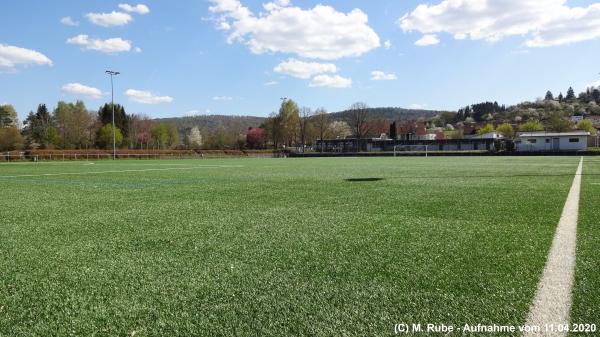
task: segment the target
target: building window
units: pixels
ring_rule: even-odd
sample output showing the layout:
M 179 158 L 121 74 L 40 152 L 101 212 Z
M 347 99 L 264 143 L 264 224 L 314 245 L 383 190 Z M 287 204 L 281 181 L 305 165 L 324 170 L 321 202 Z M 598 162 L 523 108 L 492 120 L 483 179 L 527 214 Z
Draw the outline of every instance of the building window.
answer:
M 550 143 L 550 139 L 548 137 L 545 141 L 546 143 Z
M 569 141 L 571 143 L 577 143 L 579 142 L 579 138 L 570 138 Z
M 533 144 L 537 143 L 537 139 L 528 139 L 528 141 L 527 139 L 528 143 Z

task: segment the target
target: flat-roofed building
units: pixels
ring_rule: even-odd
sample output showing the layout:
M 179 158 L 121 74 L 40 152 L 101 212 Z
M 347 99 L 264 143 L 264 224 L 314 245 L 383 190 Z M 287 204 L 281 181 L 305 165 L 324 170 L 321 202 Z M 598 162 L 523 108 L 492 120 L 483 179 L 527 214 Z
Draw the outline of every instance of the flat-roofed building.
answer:
M 586 131 L 572 131 L 570 132 L 559 133 L 547 132 L 527 132 L 518 134 L 518 135 L 515 141 L 515 149 L 520 152 L 563 151 L 586 151 L 588 144 L 588 138 L 590 133 Z

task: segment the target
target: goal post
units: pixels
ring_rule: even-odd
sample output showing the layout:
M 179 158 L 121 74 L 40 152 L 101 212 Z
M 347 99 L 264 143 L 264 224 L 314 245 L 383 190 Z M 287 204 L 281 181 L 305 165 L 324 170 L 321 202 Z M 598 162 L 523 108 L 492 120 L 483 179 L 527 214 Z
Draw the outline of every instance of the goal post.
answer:
M 427 156 L 428 158 L 428 145 L 395 145 L 394 148 L 394 157 L 401 155 L 403 153 L 411 154 L 424 153 L 426 158 Z

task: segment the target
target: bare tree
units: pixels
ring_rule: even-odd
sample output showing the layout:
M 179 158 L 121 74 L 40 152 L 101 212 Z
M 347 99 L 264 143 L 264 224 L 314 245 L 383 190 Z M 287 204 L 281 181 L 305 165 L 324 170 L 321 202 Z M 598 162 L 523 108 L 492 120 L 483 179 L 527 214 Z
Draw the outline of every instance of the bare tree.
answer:
M 360 150 L 360 139 L 365 138 L 369 132 L 369 116 L 368 107 L 366 103 L 360 102 L 352 104 L 348 110 L 348 123 L 352 129 L 355 136 L 356 136 L 357 146 L 356 148 L 358 153 Z
M 316 130 L 318 134 L 321 141 L 321 152 L 325 151 L 324 150 L 324 141 L 325 135 L 329 132 L 330 128 L 330 116 L 324 108 L 320 108 L 315 111 L 313 118 Z
M 300 115 L 298 121 L 299 130 L 301 143 L 302 147 L 302 152 L 304 152 L 307 141 L 309 130 L 311 127 L 311 122 L 312 110 L 307 107 L 302 107 L 300 110 Z

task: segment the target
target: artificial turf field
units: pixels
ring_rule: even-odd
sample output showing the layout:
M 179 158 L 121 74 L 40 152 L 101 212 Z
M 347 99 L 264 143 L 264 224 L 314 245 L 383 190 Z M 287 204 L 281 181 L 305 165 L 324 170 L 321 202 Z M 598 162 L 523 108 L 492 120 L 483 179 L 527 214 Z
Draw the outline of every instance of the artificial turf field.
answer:
M 524 324 L 580 157 L 441 157 L 423 158 L 224 159 L 156 161 L 0 163 L 0 336 L 131 336 L 174 336 L 393 335 L 396 323 L 494 324 L 517 325 Z M 600 324 L 600 236 L 598 231 L 600 196 L 600 159 L 585 158 L 581 194 L 576 277 L 571 322 Z

